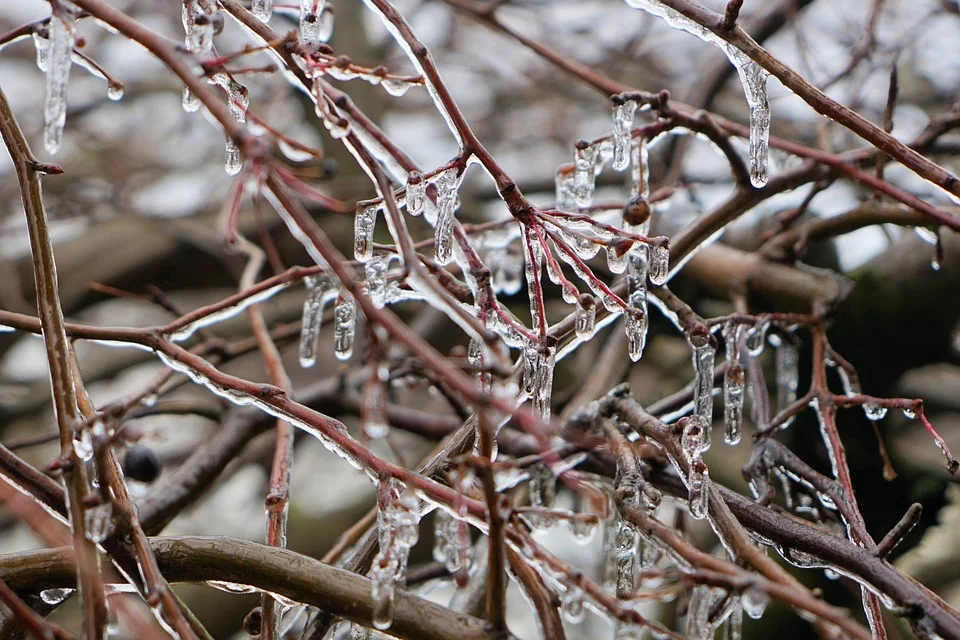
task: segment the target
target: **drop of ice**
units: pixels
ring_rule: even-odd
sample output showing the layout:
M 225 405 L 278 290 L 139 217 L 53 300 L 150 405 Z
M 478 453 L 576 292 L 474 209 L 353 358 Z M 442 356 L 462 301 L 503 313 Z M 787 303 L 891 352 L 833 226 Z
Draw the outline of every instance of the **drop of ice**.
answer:
M 87 538 L 93 542 L 98 543 L 106 539 L 112 519 L 112 503 L 107 502 L 87 508 L 84 512 L 85 533 Z
M 562 599 L 561 606 L 561 610 L 564 620 L 572 624 L 577 624 L 583 621 L 585 616 L 584 597 L 582 589 L 575 585 L 570 585 L 567 590 Z
M 112 101 L 118 101 L 122 99 L 124 95 L 124 85 L 120 83 L 110 82 L 107 88 L 107 94 L 108 98 Z
M 741 597 L 742 606 L 745 613 L 753 619 L 761 619 L 769 602 L 769 597 L 767 593 L 755 587 L 749 587 L 743 593 Z
M 65 588 L 56 588 L 52 589 L 47 589 L 40 592 L 40 599 L 46 604 L 53 606 L 59 605 L 75 593 L 75 589 Z
M 237 146 L 232 138 L 228 135 L 226 139 L 225 153 L 224 158 L 225 158 L 224 167 L 227 174 L 233 176 L 239 174 L 242 168 L 242 158 L 240 150 Z
M 400 97 L 406 94 L 409 89 L 413 84 L 403 79 L 384 78 L 380 84 L 389 95 L 396 97 Z

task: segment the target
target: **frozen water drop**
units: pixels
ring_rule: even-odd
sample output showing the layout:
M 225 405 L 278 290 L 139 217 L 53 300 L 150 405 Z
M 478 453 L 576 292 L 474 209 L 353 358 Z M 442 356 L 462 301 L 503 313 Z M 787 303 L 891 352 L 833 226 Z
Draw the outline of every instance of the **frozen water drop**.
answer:
M 373 250 L 374 239 L 374 235 L 378 211 L 378 204 L 370 204 L 358 207 L 354 222 L 354 254 L 356 259 L 361 262 L 366 262 L 371 258 Z
M 352 355 L 356 321 L 356 303 L 352 296 L 344 290 L 335 308 L 334 338 L 335 354 L 338 359 L 344 361 L 349 359 Z

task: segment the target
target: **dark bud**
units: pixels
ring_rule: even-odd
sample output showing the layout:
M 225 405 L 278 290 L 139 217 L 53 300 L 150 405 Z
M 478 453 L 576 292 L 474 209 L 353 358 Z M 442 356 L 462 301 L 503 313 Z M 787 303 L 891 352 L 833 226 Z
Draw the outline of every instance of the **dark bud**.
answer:
M 244 632 L 251 636 L 256 636 L 260 635 L 262 627 L 262 614 L 261 607 L 255 607 L 246 615 L 243 621 L 243 628 Z
M 134 480 L 146 483 L 152 483 L 160 475 L 162 468 L 162 463 L 157 453 L 150 447 L 139 445 L 127 448 L 122 466 L 125 475 Z
M 631 225 L 641 225 L 649 219 L 651 212 L 649 204 L 643 197 L 638 195 L 628 201 L 624 207 L 623 212 L 623 221 Z

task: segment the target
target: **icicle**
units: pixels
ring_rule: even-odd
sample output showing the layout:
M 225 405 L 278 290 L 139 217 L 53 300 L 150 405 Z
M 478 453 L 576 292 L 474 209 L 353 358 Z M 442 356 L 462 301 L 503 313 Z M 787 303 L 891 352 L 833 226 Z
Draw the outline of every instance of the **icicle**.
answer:
M 524 227 L 523 247 L 524 257 L 524 270 L 530 307 L 531 325 L 534 332 L 539 333 L 547 328 L 541 326 L 541 307 L 542 295 L 538 294 L 543 257 L 543 249 L 536 235 L 530 227 Z
M 626 0 L 628 5 L 664 19 L 671 27 L 684 31 L 719 47 L 726 55 L 737 70 L 750 110 L 750 171 L 752 184 L 757 187 L 765 186 L 767 178 L 768 148 L 770 122 L 770 114 L 767 93 L 767 82 L 768 72 L 751 60 L 745 53 L 716 35 L 706 28 L 658 0 Z
M 187 42 L 189 50 L 201 57 L 206 57 L 210 56 L 213 50 L 214 36 L 214 26 L 212 18 L 206 14 L 200 13 L 193 17 L 192 21 L 192 25 L 187 34 Z
M 316 360 L 316 344 L 322 320 L 323 307 L 331 287 L 330 278 L 322 277 L 314 277 L 306 276 L 304 280 L 307 291 L 307 297 L 304 303 L 303 309 L 299 348 L 299 360 L 302 367 L 307 368 L 312 367 Z
M 669 271 L 669 247 L 665 244 L 650 245 L 650 265 L 649 274 L 650 282 L 655 285 L 661 285 L 665 283 L 667 279 Z
M 707 515 L 708 479 L 708 471 L 702 459 L 702 453 L 705 449 L 704 444 L 710 428 L 701 416 L 694 414 L 685 419 L 681 439 L 681 447 L 689 465 L 687 484 L 689 495 L 689 508 L 691 516 L 695 519 L 702 519 Z
M 419 535 L 419 502 L 415 495 L 396 479 L 381 480 L 378 495 L 378 533 L 380 550 L 372 562 L 370 573 L 372 584 L 373 612 L 372 621 L 376 629 L 385 630 L 391 626 L 393 619 L 393 606 L 396 588 L 404 585 L 407 562 L 410 550 L 417 542 Z
M 534 372 L 532 394 L 532 406 L 533 410 L 543 422 L 549 422 L 551 414 L 552 387 L 553 381 L 556 347 L 544 345 L 539 345 L 536 350 L 536 358 L 534 366 Z
M 579 140 L 576 145 L 574 165 L 575 165 L 574 186 L 577 205 L 581 207 L 589 207 L 592 203 L 595 187 L 595 174 L 599 152 L 599 148 L 585 140 Z
M 625 100 L 620 96 L 614 96 L 613 125 L 613 133 L 614 153 L 612 166 L 615 171 L 623 171 L 630 166 L 632 130 L 637 103 L 632 100 Z
M 699 585 L 692 589 L 688 606 L 686 630 L 687 637 L 691 640 L 706 640 L 713 637 L 713 628 L 709 621 L 709 617 L 711 605 L 711 592 L 709 586 Z
M 260 21 L 267 22 L 271 19 L 273 8 L 273 0 L 252 0 L 251 11 Z
M 743 366 L 736 362 L 728 365 L 724 379 L 724 404 L 725 442 L 733 446 L 739 443 L 741 436 L 744 396 L 745 376 Z
M 584 294 L 579 297 L 576 308 L 575 327 L 576 334 L 581 340 L 586 340 L 592 337 L 595 329 L 596 311 L 596 306 L 593 296 L 588 294 Z
M 798 385 L 798 351 L 796 346 L 789 338 L 776 336 L 778 343 L 776 353 L 776 374 L 778 410 L 783 411 L 797 400 Z M 770 336 L 772 341 L 774 336 Z
M 566 212 L 578 212 L 576 189 L 575 186 L 575 166 L 572 164 L 566 164 L 560 166 L 556 173 L 555 178 L 556 200 L 555 205 L 558 210 Z
M 435 257 L 440 264 L 448 264 L 453 256 L 453 237 L 454 215 L 457 204 L 457 191 L 458 181 L 456 169 L 450 169 L 446 170 L 437 176 L 435 184 L 437 188 L 437 217 L 435 227 Z
M 458 520 L 444 509 L 437 509 L 434 513 L 434 523 L 435 521 L 433 556 L 435 561 L 444 565 L 450 573 L 454 573 L 461 569 L 460 561 L 461 555 L 458 550 L 458 537 L 457 532 L 459 525 Z
M 631 597 L 636 589 L 636 568 L 637 534 L 635 528 L 629 523 L 619 518 L 616 524 L 615 546 L 614 550 L 616 565 L 616 596 L 623 598 Z
M 44 106 L 44 146 L 53 155 L 60 149 L 66 117 L 67 88 L 75 39 L 76 8 L 69 2 L 62 0 L 59 4 L 59 11 L 55 11 L 51 17 L 49 24 L 50 41 L 46 61 L 46 92 Z M 38 52 L 38 67 L 40 54 Z
M 625 322 L 625 328 L 628 340 L 628 354 L 632 361 L 636 362 L 641 358 L 646 339 L 647 321 L 647 295 L 646 284 L 649 264 L 648 257 L 648 245 L 637 245 L 628 254 L 628 300 L 629 308 L 624 312 Z
M 365 271 L 367 287 L 367 293 L 374 305 L 378 308 L 383 308 L 386 303 L 388 265 L 385 256 L 381 254 L 374 254 L 365 265 Z
M 321 22 L 320 17 L 324 8 L 325 0 L 301 0 L 300 20 L 299 29 L 299 43 L 306 46 L 314 46 L 321 43 Z
M 585 545 L 592 541 L 599 527 L 599 519 L 595 516 L 590 517 L 584 514 L 581 514 L 568 521 L 577 544 Z
M 411 171 L 408 177 L 406 185 L 406 192 L 405 199 L 407 211 L 411 216 L 418 216 L 422 215 L 425 205 L 426 189 L 426 182 L 423 178 L 422 174 L 416 171 Z
M 768 72 L 752 60 L 743 64 L 737 65 L 738 71 L 750 109 L 750 178 L 752 185 L 758 188 L 766 185 L 768 177 L 769 138 L 771 121 L 770 110 L 767 93 L 767 84 Z
M 704 451 L 708 450 L 710 446 L 713 409 L 713 397 L 712 399 L 715 350 L 710 341 L 709 333 L 703 334 L 691 335 L 689 341 L 693 350 L 693 363 L 695 374 L 694 405 L 694 412 L 702 419 L 704 426 L 702 445 Z
M 352 356 L 356 319 L 356 303 L 352 296 L 344 290 L 335 308 L 334 339 L 336 357 L 340 360 L 346 361 Z
M 531 505 L 535 507 L 549 508 L 553 506 L 554 501 L 556 494 L 556 479 L 550 467 L 544 463 L 538 463 L 529 467 L 528 471 L 530 478 L 529 484 L 530 500 Z
M 355 218 L 354 225 L 355 234 L 354 241 L 354 250 L 355 258 L 361 262 L 367 262 L 371 258 L 373 249 L 374 235 L 379 205 L 375 204 L 358 206 Z

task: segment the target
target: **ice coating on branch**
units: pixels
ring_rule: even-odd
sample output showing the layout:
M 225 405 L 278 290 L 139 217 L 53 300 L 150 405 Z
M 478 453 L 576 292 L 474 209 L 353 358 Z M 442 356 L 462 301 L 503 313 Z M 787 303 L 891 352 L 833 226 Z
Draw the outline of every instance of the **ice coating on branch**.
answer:
M 631 135 L 637 104 L 634 100 L 625 100 L 617 95 L 614 99 L 613 118 L 613 155 L 612 168 L 617 171 L 623 171 L 630 166 L 631 156 Z
M 437 190 L 437 215 L 435 227 L 435 257 L 440 264 L 448 264 L 453 256 L 453 229 L 455 219 L 454 215 L 457 204 L 457 195 L 458 179 L 456 169 L 450 168 L 440 173 L 436 178 L 435 183 Z
M 589 207 L 592 203 L 595 187 L 596 169 L 599 156 L 599 146 L 592 144 L 585 140 L 581 140 L 576 143 L 574 158 L 574 187 L 576 202 L 579 207 Z
M 420 511 L 417 497 L 396 479 L 381 480 L 378 495 L 378 533 L 380 550 L 372 562 L 370 572 L 373 607 L 372 622 L 377 629 L 384 630 L 391 626 L 393 619 L 393 607 L 396 589 L 403 586 L 410 549 L 418 541 Z
M 713 628 L 709 620 L 711 605 L 711 592 L 709 586 L 699 585 L 692 590 L 688 607 L 686 627 L 686 636 L 691 640 L 707 640 L 713 638 Z
M 338 359 L 344 361 L 352 357 L 356 320 L 356 303 L 352 296 L 343 290 L 335 308 L 334 329 L 334 338 L 335 354 Z
M 94 447 L 90 428 L 83 428 L 74 432 L 72 441 L 74 452 L 80 460 L 87 461 L 92 460 L 94 453 Z
M 324 276 L 314 277 L 308 276 L 303 279 L 307 290 L 307 296 L 304 302 L 299 347 L 299 360 L 302 367 L 307 368 L 312 367 L 316 361 L 316 355 L 317 341 L 321 325 L 324 306 L 331 299 L 331 293 L 335 293 L 335 288 L 329 277 Z
M 725 373 L 724 382 L 724 414 L 725 434 L 724 438 L 726 443 L 732 445 L 739 443 L 741 437 L 744 397 L 745 377 L 744 368 L 738 361 L 729 365 Z
M 769 133 L 771 119 L 767 91 L 767 79 L 770 74 L 737 48 L 694 21 L 658 0 L 626 0 L 628 5 L 663 19 L 671 27 L 692 34 L 704 41 L 715 45 L 723 51 L 737 70 L 750 110 L 750 182 L 756 187 L 763 187 L 767 182 Z
M 77 9 L 71 2 L 61 1 L 58 10 L 52 14 L 49 24 L 50 39 L 46 57 L 46 91 L 44 105 L 44 145 L 49 153 L 54 154 L 58 151 L 61 145 L 66 116 L 67 87 L 75 42 L 75 25 Z M 38 66 L 40 66 L 41 53 L 38 47 Z
M 301 0 L 299 31 L 298 37 L 300 44 L 308 46 L 318 45 L 322 42 L 321 15 L 324 9 L 325 0 Z
M 401 97 L 407 93 L 413 83 L 397 78 L 385 78 L 380 84 L 387 93 L 395 97 Z
M 375 204 L 358 206 L 354 223 L 354 254 L 356 259 L 360 262 L 367 262 L 371 258 L 373 250 L 373 241 L 379 205 Z
M 273 8 L 273 0 L 252 0 L 251 11 L 258 19 L 264 22 L 268 22 L 272 16 Z
M 406 195 L 405 199 L 407 211 L 411 216 L 418 216 L 422 215 L 425 207 L 426 189 L 426 182 L 421 173 L 414 171 L 409 173 L 406 185 Z
M 709 333 L 695 333 L 688 338 L 693 352 L 692 358 L 695 375 L 694 388 L 694 413 L 701 418 L 705 427 L 702 439 L 702 446 L 704 451 L 710 448 L 710 428 L 712 424 L 713 408 L 713 397 L 712 399 L 715 349 L 711 344 Z
M 742 640 L 743 611 L 739 602 L 738 601 L 726 621 L 726 640 Z
M 702 453 L 705 449 L 705 442 L 708 438 L 709 428 L 709 423 L 705 422 L 701 416 L 695 414 L 690 416 L 685 420 L 681 438 L 681 447 L 689 466 L 686 482 L 689 496 L 689 513 L 695 519 L 702 519 L 707 516 L 708 494 L 708 471 L 702 459 Z

